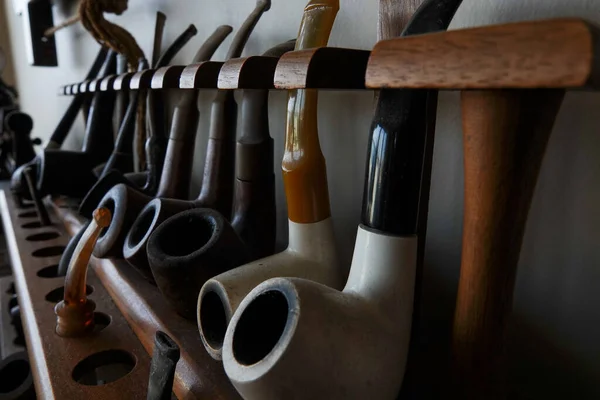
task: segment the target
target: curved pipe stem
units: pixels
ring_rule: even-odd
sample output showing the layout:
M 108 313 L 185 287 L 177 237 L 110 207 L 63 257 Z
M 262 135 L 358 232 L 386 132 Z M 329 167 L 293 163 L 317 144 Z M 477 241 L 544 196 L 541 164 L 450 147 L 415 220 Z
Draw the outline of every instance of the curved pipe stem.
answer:
M 463 91 L 462 96 L 462 107 L 465 168 L 465 196 L 461 269 L 455 313 L 452 343 L 452 380 L 456 396 L 465 399 L 502 398 L 504 333 L 511 308 L 518 261 L 527 217 L 547 142 L 564 95 L 564 90 L 496 90 L 492 91 Z
M 75 250 L 69 266 L 65 280 L 64 299 L 56 305 L 55 310 L 57 317 L 56 333 L 60 336 L 67 337 L 74 337 L 83 335 L 94 328 L 94 319 L 93 312 L 95 308 L 94 302 L 86 298 L 86 281 L 88 264 L 96 241 L 102 229 L 109 225 L 112 216 L 108 209 L 100 208 L 95 211 L 92 221 L 83 234 Z
M 199 114 L 197 107 L 197 91 L 186 92 L 176 107 L 173 119 L 169 145 L 158 191 L 155 197 L 167 197 L 186 198 L 188 190 L 192 164 L 192 158 Z M 139 191 L 124 184 L 120 184 L 110 189 L 99 202 L 99 207 L 110 207 L 113 211 L 113 219 L 109 227 L 100 238 L 94 253 L 96 257 L 122 257 L 123 245 L 125 238 L 137 216 L 143 208 L 152 198 L 143 191 Z M 220 26 L 215 31 L 204 43 L 194 58 L 194 62 L 209 60 L 222 42 L 232 30 L 230 26 Z M 151 168 L 148 175 L 154 175 Z
M 289 247 L 282 253 L 253 262 L 221 274 L 208 281 L 201 290 L 198 302 L 198 316 L 200 333 L 206 348 L 213 358 L 220 359 L 225 328 L 242 298 L 255 286 L 266 279 L 276 276 L 302 276 L 338 288 L 342 285 L 344 272 L 338 266 L 331 224 L 325 162 L 320 148 L 317 127 L 317 92 L 313 90 L 290 91 L 288 106 L 286 139 L 282 167 L 288 207 L 289 229 Z M 305 8 L 295 50 L 326 46 L 339 6 L 339 0 L 311 0 Z M 222 323 L 218 326 L 213 326 L 210 321 L 215 314 Z M 206 298 L 215 300 L 204 304 Z

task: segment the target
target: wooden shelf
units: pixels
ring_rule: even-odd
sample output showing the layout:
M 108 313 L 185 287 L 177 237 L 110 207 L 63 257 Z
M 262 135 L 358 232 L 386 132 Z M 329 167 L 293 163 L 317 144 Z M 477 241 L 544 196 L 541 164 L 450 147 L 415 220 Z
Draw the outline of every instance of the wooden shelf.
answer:
M 33 208 L 22 209 L 17 206 L 9 192 L 1 191 L 0 196 L 0 209 L 7 239 L 26 337 L 38 398 L 74 399 L 103 398 L 119 399 L 146 398 L 150 360 L 155 332 L 161 330 L 167 332 L 181 346 L 181 358 L 176 370 L 174 392 L 179 399 L 239 399 L 239 396 L 227 378 L 220 363 L 213 360 L 204 350 L 195 322 L 183 319 L 168 307 L 157 288 L 146 281 L 122 260 L 92 260 L 86 283 L 94 288 L 90 298 L 97 303 L 96 311 L 110 316 L 111 322 L 106 328 L 83 338 L 69 339 L 60 337 L 54 333 L 56 318 L 53 310 L 55 303 L 46 300 L 46 294 L 64 285 L 64 278 L 55 277 L 45 278 L 38 276 L 39 271 L 59 263 L 61 247 L 66 245 L 71 235 L 79 230 L 83 222 L 75 212 L 76 206 L 63 200 L 47 203 L 53 226 L 26 228 L 25 224 L 39 222 Z M 72 377 L 73 370 L 80 361 L 97 352 L 114 349 L 127 351 L 136 361 L 135 366 L 129 374 L 107 385 L 87 386 L 76 382 Z M 58 237 L 42 241 L 32 241 L 30 236 L 44 232 L 57 232 Z M 47 248 L 48 256 L 36 257 L 34 252 Z
M 172 88 L 191 89 L 302 89 L 306 88 L 338 90 L 343 89 L 420 88 L 443 89 L 550 88 L 583 89 L 594 90 L 600 89 L 600 68 L 597 60 L 600 56 L 599 29 L 582 19 L 555 19 L 549 20 L 523 22 L 466 29 L 387 40 L 377 43 L 372 52 L 353 49 L 325 48 L 288 52 L 279 58 L 256 56 L 230 60 L 224 63 L 211 61 L 193 65 L 168 67 L 164 70 L 151 70 L 100 79 L 100 84 L 93 80 L 82 86 L 78 83 L 62 87 L 58 93 L 68 95 L 99 90 L 154 89 Z
M 195 321 L 189 321 L 179 316 L 167 305 L 157 287 L 148 282 L 136 271 L 123 260 L 93 259 L 91 263 L 92 269 L 109 294 L 148 354 L 152 354 L 155 330 L 161 330 L 169 334 L 181 347 L 181 358 L 177 366 L 174 387 L 174 391 L 178 398 L 183 399 L 197 398 L 202 399 L 236 399 L 240 398 L 226 376 L 221 363 L 212 359 L 205 350 L 199 335 Z M 67 231 L 73 236 L 83 224 L 81 217 L 71 208 L 65 207 L 64 201 L 58 200 L 52 203 L 54 213 L 63 221 Z
M 94 272 L 89 270 L 87 282 L 93 289 L 90 298 L 96 302 L 96 310 L 110 317 L 110 324 L 104 329 L 82 338 L 71 339 L 59 337 L 55 332 L 56 317 L 53 310 L 56 302 L 45 299 L 49 293 L 64 285 L 64 278 L 39 276 L 38 273 L 58 264 L 61 247 L 66 245 L 69 239 L 61 221 L 51 212 L 52 227 L 26 227 L 39 223 L 33 207 L 25 209 L 18 207 L 9 192 L 3 190 L 0 194 L 0 209 L 15 281 L 29 356 L 38 399 L 86 399 L 99 397 L 119 399 L 144 398 L 147 390 L 150 357 Z M 77 383 L 72 376 L 75 366 L 87 357 L 107 350 L 122 350 L 130 354 L 135 361 L 135 366 L 126 376 L 108 385 L 88 386 Z M 47 232 L 54 232 L 60 234 L 56 238 L 40 241 L 32 241 L 30 236 Z

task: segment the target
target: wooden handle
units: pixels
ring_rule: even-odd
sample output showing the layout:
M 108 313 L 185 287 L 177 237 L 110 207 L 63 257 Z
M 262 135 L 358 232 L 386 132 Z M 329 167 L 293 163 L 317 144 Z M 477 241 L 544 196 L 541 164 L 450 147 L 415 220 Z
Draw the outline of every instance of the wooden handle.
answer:
M 463 91 L 462 96 L 462 110 L 464 138 L 465 195 L 462 256 L 461 269 L 453 332 L 453 371 L 458 398 L 467 399 L 499 398 L 504 331 L 511 307 L 518 260 L 527 217 L 547 142 L 564 94 L 563 90 L 498 90 L 494 91 Z
M 282 168 L 288 208 L 288 217 L 291 221 L 299 223 L 311 223 L 323 220 L 330 216 L 330 209 L 325 160 L 321 151 L 318 134 L 317 121 L 317 107 L 318 95 L 316 90 L 294 90 L 289 92 L 286 137 Z M 339 0 L 311 0 L 305 8 L 295 49 L 299 50 L 326 46 L 339 6 Z

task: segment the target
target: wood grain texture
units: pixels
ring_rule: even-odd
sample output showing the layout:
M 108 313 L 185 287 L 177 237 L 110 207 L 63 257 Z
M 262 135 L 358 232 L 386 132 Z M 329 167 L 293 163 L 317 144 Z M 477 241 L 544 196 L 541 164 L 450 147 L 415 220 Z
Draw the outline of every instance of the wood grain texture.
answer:
M 275 71 L 274 86 L 279 89 L 365 89 L 365 74 L 370 52 L 365 50 L 320 47 L 306 50 L 290 52 L 283 55 L 279 61 Z
M 211 358 L 204 349 L 195 323 L 178 316 L 167 304 L 157 287 L 149 283 L 123 260 L 97 259 L 93 257 L 91 267 L 100 280 L 135 333 L 149 355 L 153 352 L 155 330 L 161 330 L 173 338 L 181 348 L 181 357 L 175 373 L 174 392 L 179 399 L 236 399 L 240 398 L 223 371 L 222 365 Z M 63 203 L 56 201 L 53 207 L 71 234 L 77 232 L 83 224 L 81 218 L 73 211 L 60 207 Z
M 257 56 L 252 56 L 248 57 L 228 60 L 222 67 L 219 74 L 217 85 L 219 89 L 270 89 L 274 88 L 274 79 L 275 71 L 279 58 L 275 57 Z
M 524 22 L 467 29 L 383 41 L 378 43 L 373 50 L 366 73 L 366 85 L 371 88 L 439 88 L 443 89 L 528 88 L 580 88 L 585 87 L 598 88 L 600 71 L 594 56 L 598 50 L 595 38 L 597 30 L 581 19 L 556 19 L 542 21 Z
M 201 63 L 189 65 L 185 68 L 181 74 L 179 85 L 180 88 L 190 89 L 195 88 L 216 88 L 219 74 L 221 68 L 224 63 L 222 62 L 207 61 Z
M 451 371 L 455 392 L 453 398 L 470 399 L 484 399 L 502 398 L 503 378 L 503 346 L 505 329 L 511 309 L 518 260 L 527 217 L 547 142 L 565 91 L 556 90 L 527 90 L 463 91 L 462 104 L 465 181 L 465 195 L 461 268 L 452 340 L 453 362 Z
M 55 333 L 56 317 L 53 310 L 55 304 L 44 299 L 47 293 L 64 285 L 64 278 L 41 278 L 37 274 L 41 269 L 58 263 L 59 256 L 41 257 L 33 257 L 32 252 L 51 246 L 66 245 L 68 236 L 55 214 L 51 213 L 53 227 L 24 229 L 22 224 L 36 222 L 36 218 L 17 217 L 23 211 L 14 203 L 11 195 L 4 191 L 0 195 L 0 209 L 16 285 L 27 344 L 38 399 L 80 399 L 101 398 L 122 399 L 145 398 L 149 371 L 150 357 L 113 302 L 93 271 L 88 273 L 88 284 L 95 289 L 89 297 L 97 303 L 97 311 L 108 314 L 112 319 L 111 323 L 103 330 L 81 338 L 73 339 L 61 338 Z M 107 385 L 99 386 L 85 386 L 73 381 L 72 374 L 74 367 L 83 359 L 98 352 L 113 349 L 125 350 L 134 356 L 137 361 L 133 370 L 126 376 Z M 25 238 L 31 235 L 49 231 L 59 231 L 61 237 L 41 242 L 29 241 Z
M 377 34 L 378 40 L 381 40 L 399 37 L 410 19 L 423 0 L 379 0 L 379 5 Z
M 154 74 L 151 81 L 150 88 L 155 89 L 160 89 L 179 88 L 179 83 L 181 75 L 185 67 L 183 66 L 169 66 L 167 67 L 159 68 Z

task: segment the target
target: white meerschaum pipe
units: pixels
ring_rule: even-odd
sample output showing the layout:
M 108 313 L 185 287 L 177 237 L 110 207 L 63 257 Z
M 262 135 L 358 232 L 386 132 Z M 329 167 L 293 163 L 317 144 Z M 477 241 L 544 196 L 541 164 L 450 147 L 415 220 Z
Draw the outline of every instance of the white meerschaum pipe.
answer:
M 285 150 L 282 165 L 289 219 L 289 246 L 284 252 L 229 270 L 209 280 L 203 285 L 198 298 L 198 322 L 200 334 L 206 349 L 213 358 L 220 360 L 223 342 L 228 322 L 241 301 L 255 286 L 268 279 L 279 276 L 294 276 L 310 279 L 338 289 L 342 288 L 347 270 L 340 268 L 336 254 L 328 194 L 325 160 L 320 148 L 317 125 L 317 90 L 294 90 L 289 93 Z M 296 50 L 326 46 L 339 6 L 339 0 L 310 0 L 305 8 L 296 45 Z
M 426 141 L 435 124 L 435 113 L 431 112 L 431 104 L 437 104 L 437 92 L 422 90 L 381 90 L 370 134 L 362 212 L 349 278 L 342 292 L 309 280 L 295 277 L 270 279 L 260 284 L 247 295 L 234 313 L 226 332 L 222 354 L 225 371 L 238 392 L 247 400 L 298 399 L 395 399 L 401 387 L 409 348 L 418 247 L 419 198 L 423 185 Z M 446 28 L 462 0 L 427 0 L 419 9 L 403 33 L 407 35 L 440 30 Z

